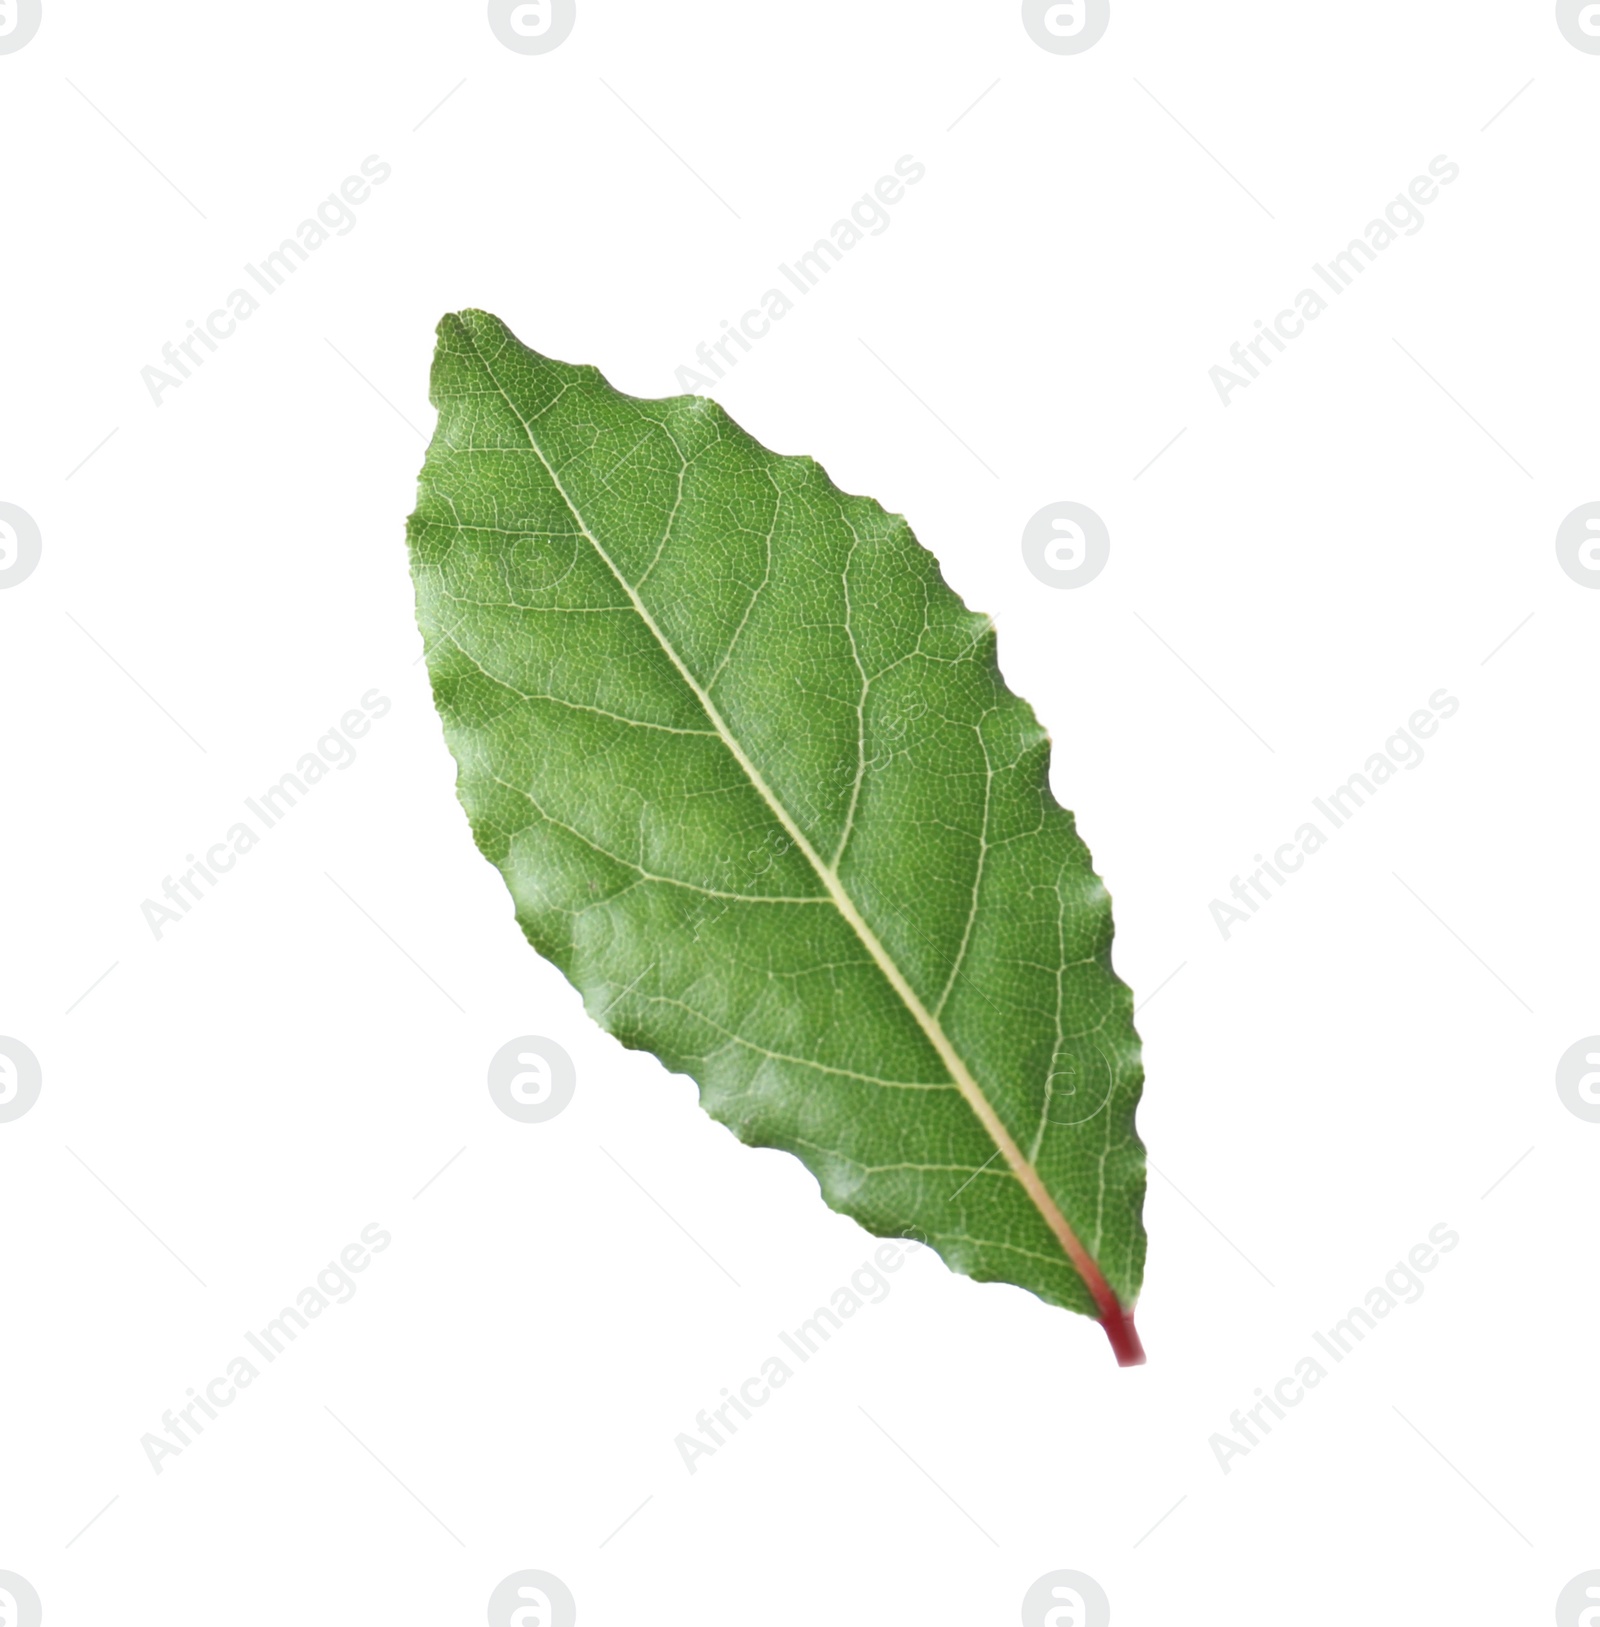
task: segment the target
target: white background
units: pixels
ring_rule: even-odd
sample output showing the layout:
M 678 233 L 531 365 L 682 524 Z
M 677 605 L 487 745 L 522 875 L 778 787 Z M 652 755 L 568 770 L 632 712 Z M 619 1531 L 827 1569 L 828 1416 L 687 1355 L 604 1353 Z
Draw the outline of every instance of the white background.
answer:
M 1600 1133 L 1557 1099 L 1556 1059 L 1596 1029 L 1593 650 L 1600 600 L 1558 569 L 1555 528 L 1597 492 L 1594 171 L 1600 62 L 1566 43 L 1548 5 L 1117 1 L 1106 38 L 1078 57 L 1038 49 L 1011 4 L 580 0 L 578 27 L 553 55 L 517 56 L 491 36 L 481 5 L 46 5 L 38 38 L 0 63 L 5 223 L 0 495 L 39 521 L 42 564 L 0 600 L 6 789 L 3 1032 L 40 1056 L 43 1096 L 1 1132 L 0 1564 L 34 1583 L 50 1623 L 480 1622 L 494 1584 L 523 1567 L 561 1576 L 585 1624 L 1013 1623 L 1034 1579 L 1063 1567 L 1097 1578 L 1119 1623 L 1543 1622 L 1572 1576 L 1597 1565 L 1594 1185 Z M 425 384 L 437 317 L 481 305 L 538 348 L 653 396 L 905 153 L 928 177 L 714 392 L 756 437 L 905 513 L 967 602 L 997 616 L 1003 668 L 1055 734 L 1054 777 L 1117 901 L 1117 969 L 1146 1000 L 1147 1368 L 1119 1372 L 1093 1324 L 919 1258 L 693 1477 L 673 1445 L 872 1251 L 792 1159 L 745 1149 L 698 1111 L 692 1084 L 606 1038 L 518 935 L 501 879 L 473 850 L 424 676 L 402 538 L 431 414 Z M 139 1443 L 372 1221 L 394 1236 L 359 1283 L 158 1477 Z M 1260 381 L 1222 406 L 1206 375 L 1442 153 L 1462 175 Z M 373 687 L 394 707 L 337 771 L 158 942 L 140 908 Z M 1272 902 L 1224 942 L 1207 908 L 1442 687 L 1461 710 Z M 1209 1442 L 1441 1221 L 1461 1245 L 1273 1434 L 1223 1474 Z M 139 376 L 373 153 L 394 170 L 338 236 L 157 407 Z M 579 1069 L 575 1102 L 548 1125 L 514 1124 L 488 1097 L 488 1057 L 522 1033 L 557 1039 Z M 1111 565 L 1079 592 L 1036 582 L 1018 547 L 1027 517 L 1062 498 L 1092 505 L 1111 528 Z

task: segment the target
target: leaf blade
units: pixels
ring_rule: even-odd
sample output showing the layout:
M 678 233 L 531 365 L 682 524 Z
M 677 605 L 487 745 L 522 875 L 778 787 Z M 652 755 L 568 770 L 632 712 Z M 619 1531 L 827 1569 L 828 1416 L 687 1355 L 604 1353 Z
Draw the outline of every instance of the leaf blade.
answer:
M 506 877 L 525 935 L 565 972 L 609 1031 L 698 1080 L 705 1108 L 751 1144 L 783 1147 L 808 1163 L 830 1204 L 881 1235 L 921 1235 L 958 1271 L 1012 1283 L 1103 1321 L 1121 1360 L 1139 1359 L 1128 1307 L 1143 1273 L 1143 1155 L 1132 1121 L 1142 1076 L 1130 993 L 1110 969 L 1110 904 L 1074 826 L 1048 790 L 1048 737 L 998 674 L 991 623 L 965 610 L 901 518 L 835 488 L 812 459 L 775 456 L 699 397 L 644 402 L 615 393 L 596 372 L 539 357 L 485 312 L 442 321 L 432 392 L 440 417 L 408 531 L 430 673 L 475 839 Z

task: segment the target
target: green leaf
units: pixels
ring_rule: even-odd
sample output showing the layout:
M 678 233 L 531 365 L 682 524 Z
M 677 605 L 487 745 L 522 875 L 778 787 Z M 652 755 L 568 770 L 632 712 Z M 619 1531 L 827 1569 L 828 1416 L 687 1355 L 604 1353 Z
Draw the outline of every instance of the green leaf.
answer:
M 964 608 L 902 518 L 836 488 L 815 461 L 766 451 L 706 398 L 635 399 L 614 391 L 594 368 L 563 365 L 523 346 L 496 317 L 470 310 L 441 321 L 430 394 L 439 414 L 408 532 L 421 631 L 461 797 L 480 850 L 503 872 L 526 938 L 565 973 L 607 1031 L 697 1080 L 705 1109 L 747 1143 L 792 1152 L 815 1174 L 827 1203 L 877 1235 L 918 1237 L 975 1280 L 1007 1282 L 1102 1321 L 1122 1362 L 1142 1360 L 1130 1313 L 1142 1276 L 1144 1155 L 1132 1121 L 1143 1076 L 1129 990 L 1111 970 L 1111 903 L 1069 814 L 1050 795 L 1048 735 L 999 676 L 992 623 Z

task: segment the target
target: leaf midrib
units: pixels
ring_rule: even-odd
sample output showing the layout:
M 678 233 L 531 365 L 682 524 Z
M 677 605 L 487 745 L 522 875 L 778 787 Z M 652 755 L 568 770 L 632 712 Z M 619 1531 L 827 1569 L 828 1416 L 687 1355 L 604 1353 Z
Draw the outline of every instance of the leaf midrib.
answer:
M 504 403 L 516 419 L 576 525 L 627 596 L 633 608 L 697 700 L 718 736 L 815 872 L 833 902 L 936 1051 L 960 1093 L 994 1143 L 1097 1303 L 1103 1321 L 1120 1320 L 1124 1314 L 1117 1295 L 1045 1186 L 1038 1171 L 1021 1150 L 935 1015 L 924 1005 L 889 952 L 865 920 L 834 869 L 822 859 L 749 756 L 705 689 L 701 686 L 635 590 L 596 537 L 536 439 L 532 427 L 501 382 L 464 321 L 458 325 Z

